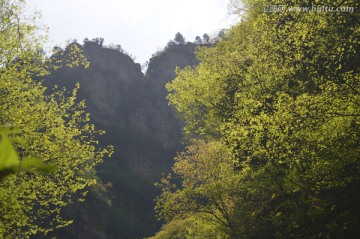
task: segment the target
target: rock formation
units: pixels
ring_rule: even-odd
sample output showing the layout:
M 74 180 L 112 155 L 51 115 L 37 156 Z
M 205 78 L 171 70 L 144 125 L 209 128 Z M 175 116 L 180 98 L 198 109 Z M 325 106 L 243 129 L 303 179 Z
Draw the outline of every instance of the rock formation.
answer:
M 81 84 L 78 95 L 79 99 L 85 99 L 90 116 L 97 128 L 106 130 L 107 134 L 100 139 L 101 143 L 115 145 L 115 154 L 111 158 L 105 159 L 103 164 L 98 168 L 99 176 L 105 184 L 110 185 L 107 193 L 103 195 L 92 188 L 85 203 L 73 205 L 63 213 L 74 219 L 74 225 L 56 232 L 57 238 L 67 238 L 90 239 L 94 238 L 113 239 L 117 238 L 126 239 L 142 238 L 151 235 L 159 229 L 160 224 L 155 219 L 154 208 L 154 199 L 159 191 L 153 185 L 162 175 L 170 170 L 175 153 L 182 148 L 181 141 L 181 123 L 175 116 L 174 111 L 167 105 L 165 84 L 175 78 L 175 71 L 176 67 L 194 66 L 198 63 L 194 53 L 197 45 L 193 43 L 168 45 L 164 51 L 156 53 L 150 60 L 146 74 L 142 73 L 140 65 L 135 63 L 132 58 L 120 51 L 104 47 L 96 42 L 86 41 L 83 46 L 79 45 L 90 62 L 89 69 L 77 68 L 63 68 L 54 72 L 44 82 L 50 90 L 55 84 L 68 89 L 72 89 L 77 81 Z M 111 203 L 106 203 L 111 199 Z

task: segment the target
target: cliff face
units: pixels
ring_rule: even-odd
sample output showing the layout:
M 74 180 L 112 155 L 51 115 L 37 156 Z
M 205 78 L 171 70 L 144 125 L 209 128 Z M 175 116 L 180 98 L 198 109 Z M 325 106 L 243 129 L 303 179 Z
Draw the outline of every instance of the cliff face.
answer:
M 82 73 L 81 77 L 79 78 L 85 98 L 94 109 L 91 109 L 95 122 L 106 124 L 110 124 L 123 118 L 121 112 L 129 99 L 127 97 L 136 92 L 144 78 L 139 65 L 134 63 L 132 59 L 126 55 L 111 49 L 102 48 L 98 45 L 91 42 L 88 42 L 84 47 L 85 56 L 91 61 L 90 68 Z
M 188 44 L 175 44 L 168 46 L 164 52 L 157 54 L 152 58 L 150 60 L 148 69 L 146 73 L 145 77 L 148 81 L 151 89 L 159 96 L 158 100 L 165 101 L 167 93 L 165 88 L 165 84 L 175 78 L 175 71 L 176 67 L 183 68 L 186 66 L 193 66 L 198 64 L 198 61 L 195 56 L 194 53 L 198 44 L 186 43 Z
M 111 205 L 106 205 L 100 197 L 96 197 L 96 193 L 90 193 L 89 198 L 86 202 L 72 207 L 70 216 L 75 217 L 74 225 L 56 233 L 59 238 L 67 238 L 71 236 L 75 238 L 114 238 L 131 239 L 149 236 L 158 230 L 159 224 L 155 219 L 153 201 L 158 192 L 153 185 L 161 176 L 163 172 L 168 172 L 172 164 L 172 159 L 177 151 L 181 149 L 181 123 L 167 103 L 165 84 L 175 78 L 175 67 L 195 66 L 197 62 L 194 52 L 197 45 L 191 43 L 168 46 L 165 51 L 157 53 L 150 61 L 145 76 L 141 71 L 140 65 L 135 63 L 130 57 L 116 50 L 105 48 L 93 42 L 86 42 L 83 46 L 79 45 L 90 62 L 90 67 L 86 69 L 80 68 L 64 68 L 53 73 L 45 82 L 49 87 L 55 85 L 64 86 L 71 89 L 76 82 L 80 83 L 78 98 L 86 100 L 88 112 L 97 128 L 106 130 L 107 134 L 100 139 L 101 143 L 114 145 L 115 153 L 113 157 L 105 160 L 98 170 L 101 180 L 111 186 L 108 192 L 108 197 L 112 199 Z M 92 237 L 95 233 L 99 237 Z
M 168 46 L 165 51 L 151 58 L 149 64 L 145 77 L 147 87 L 153 95 L 153 101 L 155 108 L 161 112 L 161 117 L 162 121 L 155 121 L 156 126 L 156 136 L 161 142 L 164 148 L 171 148 L 176 146 L 181 138 L 180 129 L 182 128 L 181 122 L 176 118 L 173 110 L 168 106 L 168 102 L 166 98 L 167 93 L 165 85 L 176 77 L 175 71 L 177 67 L 182 68 L 186 66 L 194 66 L 198 64 L 198 61 L 194 53 L 198 45 L 189 43 L 185 45 L 183 44 Z

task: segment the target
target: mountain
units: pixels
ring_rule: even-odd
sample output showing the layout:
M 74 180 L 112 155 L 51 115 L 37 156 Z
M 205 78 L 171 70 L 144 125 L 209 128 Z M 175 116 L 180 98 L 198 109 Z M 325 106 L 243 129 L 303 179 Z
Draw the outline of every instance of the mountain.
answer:
M 81 49 L 90 63 L 89 68 L 77 67 L 70 68 L 64 67 L 54 72 L 43 81 L 50 91 L 55 85 L 70 90 L 79 82 L 78 99 L 86 101 L 87 109 L 96 128 L 105 130 L 106 134 L 99 139 L 101 145 L 114 145 L 115 153 L 111 158 L 105 159 L 103 164 L 98 168 L 98 174 L 105 186 L 100 185 L 91 189 L 84 203 L 77 203 L 67 208 L 64 212 L 65 216 L 75 220 L 70 227 L 56 231 L 55 235 L 59 238 L 98 239 L 131 239 L 149 237 L 156 232 L 162 224 L 155 219 L 154 200 L 159 191 L 153 184 L 159 180 L 163 173 L 169 172 L 176 152 L 182 149 L 181 138 L 182 123 L 178 120 L 167 102 L 165 84 L 175 78 L 175 71 L 176 67 L 195 66 L 198 62 L 194 53 L 198 44 L 188 43 L 179 44 L 175 43 L 170 44 L 162 51 L 156 52 L 149 61 L 148 68 L 144 75 L 139 64 L 135 63 L 133 59 L 120 48 L 113 49 L 102 46 L 102 42 L 96 41 L 84 41 L 83 45 L 72 43 Z M 60 50 L 51 58 L 55 60 L 68 58 L 70 45 L 64 50 Z

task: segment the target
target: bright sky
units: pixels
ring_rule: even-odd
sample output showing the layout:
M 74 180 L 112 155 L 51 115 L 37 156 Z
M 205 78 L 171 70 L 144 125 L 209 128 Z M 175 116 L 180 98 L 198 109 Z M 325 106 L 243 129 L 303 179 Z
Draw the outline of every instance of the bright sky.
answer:
M 228 27 L 234 23 L 234 18 L 228 15 L 228 0 L 100 0 L 33 0 L 29 1 L 31 7 L 41 11 L 42 15 L 42 22 L 49 27 L 50 45 L 63 45 L 69 39 L 76 39 L 81 43 L 85 37 L 91 39 L 97 37 L 101 37 L 105 39 L 104 45 L 112 43 L 119 44 L 128 52 L 136 57 L 136 62 L 143 63 L 147 60 L 159 49 L 164 47 L 169 40 L 173 39 L 177 32 L 181 32 L 186 40 L 193 41 L 197 35 L 201 36 L 205 33 L 213 33 L 217 30 Z

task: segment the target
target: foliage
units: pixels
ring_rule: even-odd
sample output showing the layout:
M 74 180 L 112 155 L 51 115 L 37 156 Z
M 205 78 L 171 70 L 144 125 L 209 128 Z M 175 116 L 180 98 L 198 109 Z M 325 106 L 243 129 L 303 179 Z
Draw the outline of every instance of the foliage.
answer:
M 199 67 L 179 70 L 176 79 L 167 86 L 169 93 L 168 99 L 185 123 L 185 133 L 192 146 L 175 159 L 174 172 L 182 181 L 182 185 L 177 185 L 173 179 L 164 177 L 163 192 L 158 199 L 158 214 L 168 221 L 206 214 L 218 227 L 219 231 L 231 238 L 355 238 L 360 236 L 358 225 L 360 212 L 359 203 L 360 168 L 359 153 L 360 126 L 359 43 L 359 12 L 340 12 L 324 13 L 293 11 L 270 13 L 262 12 L 262 6 L 280 4 L 277 1 L 243 1 L 242 11 L 246 11 L 242 21 L 227 33 L 225 38 L 212 48 L 202 48 L 197 55 L 200 61 Z M 313 1 L 317 5 L 346 6 L 359 7 L 358 1 Z M 207 153 L 215 149 L 218 144 L 226 154 L 219 156 Z M 215 180 L 211 173 L 220 171 L 223 176 Z M 283 1 L 288 6 L 297 6 L 297 1 Z M 211 199 L 222 194 L 222 203 Z M 209 143 L 199 147 L 201 140 Z M 218 165 L 228 162 L 226 167 Z M 233 1 L 234 6 L 239 6 Z
M 18 166 L 27 168 L 8 175 L 0 181 L 0 238 L 28 238 L 33 235 L 40 237 L 46 234 L 55 228 L 66 226 L 71 222 L 60 217 L 60 210 L 69 203 L 75 200 L 81 199 L 86 192 L 85 188 L 95 183 L 94 166 L 101 162 L 102 157 L 109 152 L 105 149 L 96 149 L 96 142 L 94 137 L 99 134 L 89 122 L 89 115 L 85 113 L 85 102 L 75 103 L 77 89 L 72 90 L 70 98 L 64 96 L 65 90 L 55 92 L 49 95 L 44 95 L 45 89 L 41 83 L 36 82 L 32 79 L 46 75 L 49 69 L 56 69 L 63 65 L 70 66 L 82 64 L 84 59 L 76 57 L 82 54 L 76 46 L 70 49 L 73 53 L 70 58 L 54 66 L 50 66 L 41 51 L 41 43 L 44 39 L 38 33 L 39 29 L 36 25 L 36 17 L 32 18 L 26 17 L 23 13 L 24 1 L 1 0 L 0 16 L 1 20 L 0 47 L 0 125 L 13 125 L 18 131 L 12 132 L 1 131 L 0 148 L 1 170 L 8 169 L 15 171 Z M 31 168 L 38 169 L 47 164 L 56 166 L 52 173 L 45 174 Z M 13 136 L 17 136 L 22 140 L 17 140 Z
M 122 46 L 118 44 L 117 45 L 113 44 L 108 44 L 110 45 L 105 46 L 105 48 L 109 48 L 117 51 L 128 56 L 134 61 L 136 60 L 136 57 L 131 54 L 122 48 Z
M 176 43 L 183 44 L 185 43 L 185 39 L 181 33 L 179 32 L 177 33 L 176 34 L 174 40 Z
M 145 74 L 148 68 L 149 64 L 149 60 L 148 60 L 142 64 L 141 67 L 142 72 Z
M 175 239 L 203 239 L 212 238 L 223 239 L 227 239 L 228 237 L 217 230 L 216 225 L 208 221 L 206 217 L 200 216 L 188 215 L 188 218 L 176 218 L 167 224 L 162 227 L 160 232 L 157 233 L 156 236 L 147 239 L 166 239 L 170 238 Z
M 170 221 L 174 218 L 177 220 L 177 215 L 187 215 L 191 218 L 194 214 L 200 220 L 208 224 L 215 225 L 208 233 L 211 235 L 221 236 L 222 230 L 227 230 L 233 223 L 233 217 L 235 208 L 232 202 L 237 201 L 237 190 L 239 186 L 239 175 L 233 170 L 233 162 L 230 157 L 230 153 L 224 145 L 218 142 L 209 142 L 199 141 L 188 147 L 184 152 L 179 154 L 175 159 L 175 163 L 173 169 L 175 175 L 182 179 L 181 190 L 176 190 L 177 186 L 170 181 L 175 178 L 170 175 L 162 180 L 160 185 L 163 190 L 162 196 L 157 199 L 157 210 L 159 215 Z M 193 221 L 186 229 L 195 232 L 190 234 L 185 238 L 197 238 L 190 235 L 199 234 L 198 230 L 190 229 L 195 226 Z
M 17 131 L 10 127 L 4 127 L 0 129 L 0 153 L 1 151 L 0 158 L 0 180 L 6 176 L 20 171 L 29 172 L 37 171 L 40 172 L 49 172 L 55 169 L 55 165 L 48 165 L 44 164 L 41 160 L 35 158 L 29 157 L 25 158 L 20 161 L 18 154 L 13 144 L 14 143 L 24 144 L 21 138 L 15 137 L 9 138 L 9 134 L 13 134 Z
M 20 163 L 19 158 L 15 149 L 8 137 L 8 130 L 0 129 L 0 153 L 1 151 L 0 158 L 0 179 L 8 174 L 14 173 L 18 167 Z
M 97 37 L 99 38 L 93 38 L 92 41 L 93 42 L 97 44 L 101 47 L 103 47 L 104 39 L 105 38 L 101 38 Z M 84 42 L 85 44 L 88 40 L 89 39 L 84 39 Z
M 195 39 L 195 43 L 200 44 L 202 43 L 202 40 L 200 36 L 196 36 Z
M 205 33 L 203 36 L 203 39 L 205 44 L 210 43 L 210 39 L 211 39 L 209 34 Z

